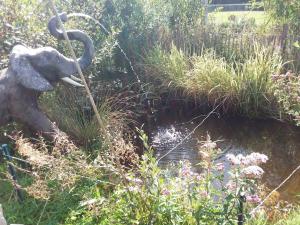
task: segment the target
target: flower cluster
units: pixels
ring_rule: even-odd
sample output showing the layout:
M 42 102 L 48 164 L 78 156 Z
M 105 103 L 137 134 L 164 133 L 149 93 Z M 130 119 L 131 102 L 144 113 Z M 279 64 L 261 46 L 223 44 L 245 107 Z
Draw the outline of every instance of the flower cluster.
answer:
M 246 201 L 250 203 L 259 203 L 261 200 L 258 195 L 254 194 L 255 195 L 247 195 L 246 197 Z
M 257 194 L 253 194 L 257 188 L 255 184 L 256 181 L 261 178 L 265 171 L 258 165 L 260 165 L 267 162 L 268 158 L 269 157 L 263 154 L 255 152 L 245 156 L 241 154 L 236 155 L 232 154 L 227 154 L 226 157 L 232 166 L 234 173 L 231 174 L 232 178 L 225 186 L 226 189 L 231 192 L 238 193 L 243 192 L 248 192 L 248 194 L 246 193 L 246 201 L 250 203 L 256 203 L 260 202 L 260 198 Z
M 188 161 L 183 161 L 182 164 L 182 168 L 180 170 L 180 177 L 185 178 L 196 178 L 200 176 L 201 175 L 192 171 L 191 163 Z
M 227 154 L 226 156 L 227 160 L 229 160 L 232 165 L 245 165 L 243 166 L 252 165 L 259 165 L 263 163 L 266 163 L 268 159 L 268 155 L 267 157 L 266 155 L 254 152 L 249 155 L 245 156 L 241 154 L 236 155 L 236 156 L 232 154 Z
M 258 166 L 254 165 L 253 166 L 249 166 L 245 168 L 241 171 L 244 176 L 245 177 L 249 179 L 257 179 L 261 178 L 264 172 L 262 168 Z

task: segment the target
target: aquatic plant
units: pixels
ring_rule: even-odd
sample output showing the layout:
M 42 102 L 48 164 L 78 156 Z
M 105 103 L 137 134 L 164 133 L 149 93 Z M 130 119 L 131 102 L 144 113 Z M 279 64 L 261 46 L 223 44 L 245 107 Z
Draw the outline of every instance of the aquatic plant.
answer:
M 145 81 L 147 81 L 155 79 L 155 86 L 160 92 L 169 91 L 177 92 L 181 96 L 188 99 L 192 99 L 196 102 L 204 102 L 209 105 L 213 106 L 220 103 L 224 112 L 232 113 L 236 113 L 251 117 L 270 117 L 277 116 L 278 112 L 271 75 L 278 73 L 282 67 L 281 59 L 276 53 L 272 54 L 267 50 L 269 49 L 256 45 L 254 55 L 250 56 L 243 64 L 235 63 L 229 63 L 222 58 L 218 57 L 213 50 L 205 51 L 202 55 L 189 57 L 176 47 L 173 44 L 170 52 L 165 51 L 158 47 L 153 50 L 150 50 L 145 59 L 145 64 L 143 65 L 145 72 Z

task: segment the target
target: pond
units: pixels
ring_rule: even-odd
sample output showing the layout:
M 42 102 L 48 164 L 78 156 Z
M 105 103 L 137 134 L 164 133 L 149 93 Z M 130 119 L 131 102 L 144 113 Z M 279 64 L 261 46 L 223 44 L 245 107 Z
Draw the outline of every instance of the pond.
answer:
M 182 141 L 187 135 L 191 133 L 202 120 L 201 118 L 190 121 L 181 120 L 173 116 L 168 115 L 158 119 L 157 126 L 152 127 L 150 137 L 152 144 L 155 148 L 157 158 L 164 156 L 159 162 L 160 166 L 164 166 L 172 162 L 178 162 L 181 160 L 189 160 L 192 164 L 195 170 L 200 169 L 197 165 L 201 159 L 197 151 L 198 141 L 205 140 L 208 133 L 213 141 L 217 141 L 218 146 L 225 152 L 218 157 L 218 161 L 225 160 L 226 153 L 240 153 L 245 155 L 252 152 L 261 152 L 269 157 L 268 163 L 262 166 L 265 171 L 263 178 L 263 182 L 268 189 L 272 190 L 280 184 L 300 163 L 300 128 L 295 127 L 273 120 L 252 120 L 241 118 L 228 118 L 224 119 L 216 117 L 209 118 L 200 126 L 186 139 Z M 281 199 L 291 202 L 300 200 L 296 195 L 300 195 L 300 171 L 297 171 L 290 180 L 281 187 L 278 192 Z M 170 152 L 169 151 L 179 144 L 179 146 Z

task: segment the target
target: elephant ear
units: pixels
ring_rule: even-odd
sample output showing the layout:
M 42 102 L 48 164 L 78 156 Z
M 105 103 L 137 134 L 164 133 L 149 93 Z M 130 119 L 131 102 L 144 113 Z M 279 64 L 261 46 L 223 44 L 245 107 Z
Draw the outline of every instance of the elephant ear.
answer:
M 49 91 L 53 90 L 53 86 L 37 71 L 35 69 L 31 64 L 28 58 L 25 54 L 17 54 L 19 53 L 13 51 L 10 58 L 10 65 L 16 76 L 16 77 L 20 84 L 26 88 L 41 92 Z M 24 48 L 26 47 L 21 46 Z

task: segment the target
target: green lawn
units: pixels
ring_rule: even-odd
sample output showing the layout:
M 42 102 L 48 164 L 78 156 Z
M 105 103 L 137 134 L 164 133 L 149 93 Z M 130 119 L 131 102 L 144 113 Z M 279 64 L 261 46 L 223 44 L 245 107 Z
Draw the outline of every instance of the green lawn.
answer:
M 209 18 L 210 20 L 214 20 L 216 24 L 221 24 L 228 21 L 229 16 L 233 15 L 235 16 L 237 20 L 254 18 L 257 25 L 261 25 L 262 24 L 266 21 L 267 17 L 266 13 L 263 11 L 231 11 L 229 12 L 215 12 L 209 13 Z

